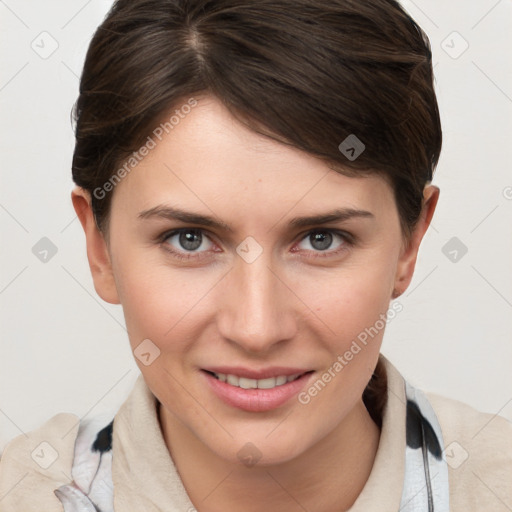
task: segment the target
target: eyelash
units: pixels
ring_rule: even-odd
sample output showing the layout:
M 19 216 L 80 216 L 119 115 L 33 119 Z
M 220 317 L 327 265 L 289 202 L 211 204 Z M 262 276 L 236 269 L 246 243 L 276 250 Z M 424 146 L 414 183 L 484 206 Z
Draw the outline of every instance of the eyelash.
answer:
M 326 258 L 336 256 L 348 250 L 356 244 L 356 237 L 350 233 L 338 230 L 326 228 L 316 228 L 307 232 L 300 238 L 299 243 L 308 237 L 315 233 L 328 233 L 338 236 L 343 239 L 343 245 L 339 248 L 335 250 L 315 251 L 305 251 L 317 253 L 316 255 L 306 255 L 305 258 Z M 205 231 L 199 228 L 179 228 L 164 233 L 158 237 L 157 242 L 162 245 L 164 249 L 175 257 L 180 260 L 198 260 L 203 258 L 202 254 L 208 251 L 196 252 L 182 252 L 171 249 L 169 244 L 164 244 L 168 239 L 177 234 L 189 231 L 198 231 L 204 235 Z

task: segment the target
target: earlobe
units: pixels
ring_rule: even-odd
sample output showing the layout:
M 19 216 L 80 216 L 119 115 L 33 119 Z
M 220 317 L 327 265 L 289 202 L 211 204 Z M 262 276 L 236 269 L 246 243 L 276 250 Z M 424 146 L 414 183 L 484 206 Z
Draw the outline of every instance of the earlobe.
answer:
M 416 226 L 407 244 L 403 248 L 398 261 L 393 291 L 392 298 L 396 298 L 402 294 L 408 287 L 412 279 L 419 249 L 422 240 L 431 222 L 438 201 L 440 190 L 436 185 L 429 185 L 425 187 L 423 197 L 423 205 L 421 214 Z
M 103 234 L 97 227 L 92 209 L 90 193 L 81 187 L 75 187 L 71 193 L 71 197 L 74 208 L 82 226 L 86 239 L 87 256 L 96 292 L 105 301 L 112 304 L 120 304 L 108 247 Z

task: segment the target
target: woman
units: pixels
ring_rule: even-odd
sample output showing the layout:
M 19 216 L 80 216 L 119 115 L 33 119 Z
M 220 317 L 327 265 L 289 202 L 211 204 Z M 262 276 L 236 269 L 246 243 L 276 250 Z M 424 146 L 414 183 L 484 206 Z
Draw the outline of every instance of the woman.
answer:
M 395 1 L 293 0 L 119 0 L 96 32 L 87 54 L 77 105 L 72 201 L 86 236 L 88 258 L 97 293 L 108 303 L 122 304 L 131 346 L 141 373 L 130 396 L 109 424 L 79 421 L 71 414 L 59 414 L 28 436 L 15 438 L 4 451 L 0 466 L 1 510 L 169 511 L 306 510 L 397 511 L 500 510 L 512 507 L 512 425 L 503 418 L 479 412 L 459 402 L 419 391 L 407 383 L 380 351 L 386 320 L 400 313 L 398 298 L 410 284 L 420 244 L 434 213 L 440 190 L 431 181 L 441 150 L 441 129 L 433 82 L 430 46 L 424 33 Z

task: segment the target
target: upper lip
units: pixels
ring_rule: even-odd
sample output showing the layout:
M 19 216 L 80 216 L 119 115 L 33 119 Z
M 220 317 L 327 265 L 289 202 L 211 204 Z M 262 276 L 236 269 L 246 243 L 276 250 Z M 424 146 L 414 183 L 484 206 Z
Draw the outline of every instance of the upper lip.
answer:
M 275 366 L 256 370 L 238 366 L 237 367 L 227 366 L 215 366 L 202 369 L 210 372 L 235 375 L 241 377 L 258 380 L 263 379 L 281 376 L 287 376 L 306 373 L 313 370 L 300 368 L 282 367 Z

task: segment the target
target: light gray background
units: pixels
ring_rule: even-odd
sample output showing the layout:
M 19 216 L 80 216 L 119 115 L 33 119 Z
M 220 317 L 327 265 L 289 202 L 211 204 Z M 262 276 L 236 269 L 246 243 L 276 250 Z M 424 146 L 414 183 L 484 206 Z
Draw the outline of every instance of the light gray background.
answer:
M 70 167 L 74 141 L 69 114 L 78 92 L 78 80 L 88 42 L 112 2 L 99 0 L 36 1 L 0 0 L 0 64 L 1 154 L 0 223 L 2 238 L 0 257 L 0 452 L 10 438 L 35 428 L 58 412 L 71 412 L 81 417 L 114 412 L 127 396 L 139 372 L 131 354 L 121 307 L 109 305 L 96 296 L 88 267 L 83 233 L 69 199 L 72 186 Z M 511 0 L 428 0 L 403 1 L 405 7 L 429 35 L 434 53 L 436 84 L 444 132 L 444 150 L 433 182 L 442 189 L 433 224 L 423 241 L 414 279 L 406 293 L 399 298 L 404 310 L 387 326 L 382 353 L 417 387 L 464 401 L 481 410 L 512 419 L 512 171 L 512 67 L 510 63 L 512 4 Z M 43 263 L 31 250 L 45 236 L 55 245 L 57 252 Z M 461 243 L 469 250 L 462 256 Z

